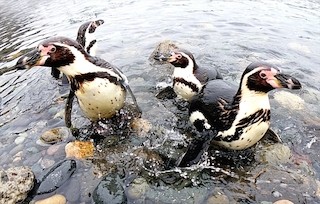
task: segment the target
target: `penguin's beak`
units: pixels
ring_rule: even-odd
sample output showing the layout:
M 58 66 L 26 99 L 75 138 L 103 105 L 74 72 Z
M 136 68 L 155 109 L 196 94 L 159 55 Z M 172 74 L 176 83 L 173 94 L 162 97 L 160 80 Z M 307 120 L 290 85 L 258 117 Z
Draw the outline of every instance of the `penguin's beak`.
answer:
M 42 57 L 38 49 L 35 49 L 31 51 L 20 57 L 17 62 L 15 66 L 15 68 L 19 70 L 24 69 L 29 69 L 33 67 L 34 66 L 40 65 L 40 64 Z
M 275 83 L 276 81 L 275 86 L 277 86 L 273 88 L 280 88 L 297 89 L 301 89 L 301 83 L 295 78 L 289 75 L 281 73 L 279 73 L 274 76 L 276 80 L 275 79 Z

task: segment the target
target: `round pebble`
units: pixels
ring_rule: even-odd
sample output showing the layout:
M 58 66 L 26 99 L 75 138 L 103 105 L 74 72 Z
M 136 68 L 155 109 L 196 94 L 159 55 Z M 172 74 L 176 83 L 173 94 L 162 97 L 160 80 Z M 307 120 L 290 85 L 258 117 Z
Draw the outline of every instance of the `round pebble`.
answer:
M 48 144 L 54 144 L 58 142 L 60 142 L 67 138 L 69 135 L 69 130 L 61 127 L 62 128 L 55 128 L 47 131 L 42 134 L 40 138 L 41 141 Z
M 140 198 L 144 195 L 146 191 L 149 187 L 148 183 L 147 182 L 144 178 L 138 178 L 134 180 L 133 181 L 130 185 L 127 190 L 127 196 L 131 198 L 132 199 L 136 200 Z
M 34 175 L 32 171 L 29 167 L 19 166 L 21 167 L 14 167 L 4 171 L 5 170 L 0 170 L 0 203 L 17 203 L 20 201 L 24 200 L 27 196 L 28 192 L 33 188 L 34 184 Z
M 51 146 L 47 149 L 47 154 L 49 155 L 53 155 L 63 146 L 60 144 L 56 145 L 58 144 L 56 144 Z
M 294 204 L 294 203 L 288 200 L 279 200 L 273 203 L 274 204 Z
M 56 162 L 53 160 L 44 158 L 44 159 L 41 160 L 40 164 L 42 168 L 46 169 L 52 166 L 54 166 L 52 165 Z
M 148 121 L 144 119 L 140 118 L 134 118 L 131 124 L 132 129 L 136 131 L 139 134 L 137 135 L 142 135 L 148 132 L 149 132 L 152 127 L 151 123 Z
M 54 195 L 48 198 L 41 200 L 35 202 L 35 204 L 66 204 L 67 202 L 66 198 L 63 195 L 57 194 L 55 195 Z
M 23 142 L 25 139 L 25 137 L 22 137 L 20 136 L 15 139 L 15 143 L 18 145 L 22 143 L 23 143 Z
M 274 197 L 278 198 L 282 196 L 282 194 L 278 191 L 273 191 L 272 194 Z

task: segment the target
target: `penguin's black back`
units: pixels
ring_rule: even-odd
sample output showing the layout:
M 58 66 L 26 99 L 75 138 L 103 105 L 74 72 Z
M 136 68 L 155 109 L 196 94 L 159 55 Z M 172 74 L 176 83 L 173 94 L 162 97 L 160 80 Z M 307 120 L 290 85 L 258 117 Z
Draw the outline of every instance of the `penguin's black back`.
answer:
M 235 95 L 237 90 L 236 86 L 232 84 L 220 79 L 216 79 L 208 82 L 203 90 L 202 94 L 197 95 L 191 100 L 190 104 L 189 113 L 197 111 L 201 112 L 206 118 L 210 124 L 212 124 L 216 130 L 221 130 L 225 129 L 230 126 L 229 122 L 231 118 L 235 117 L 236 113 L 230 112 L 228 115 L 228 120 L 224 120 L 222 114 L 221 105 L 221 101 L 228 103 L 232 101 Z M 224 107 L 224 108 L 228 108 L 228 105 Z

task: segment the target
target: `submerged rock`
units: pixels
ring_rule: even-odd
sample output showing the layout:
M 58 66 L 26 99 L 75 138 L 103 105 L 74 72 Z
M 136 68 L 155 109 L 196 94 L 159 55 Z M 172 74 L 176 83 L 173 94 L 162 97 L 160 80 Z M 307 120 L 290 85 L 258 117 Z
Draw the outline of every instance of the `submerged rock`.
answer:
M 65 204 L 67 203 L 66 199 L 63 195 L 57 194 L 55 195 L 54 195 L 45 199 L 40 200 L 35 202 L 35 204 Z
M 52 192 L 58 188 L 69 179 L 76 169 L 76 164 L 75 160 L 64 160 L 64 161 L 57 163 L 46 172 L 41 177 L 38 182 L 38 186 L 36 190 L 36 194 L 41 195 L 39 194 L 44 194 Z
M 10 168 L 7 170 L 0 170 L 0 203 L 13 204 L 22 201 L 26 198 L 29 191 L 33 188 L 34 184 L 34 175 L 30 168 L 28 167 L 20 166 L 22 167 L 16 167 Z
M 65 140 L 65 139 L 69 137 L 70 133 L 68 129 L 64 127 L 59 127 L 61 128 L 55 128 L 47 131 L 42 134 L 40 138 L 41 141 L 47 144 L 54 144 Z
M 276 144 L 268 146 L 261 151 L 257 152 L 256 159 L 262 161 L 266 162 L 270 164 L 276 164 L 274 165 L 288 163 L 290 160 L 291 155 L 291 151 L 289 147 L 285 145 L 280 143 L 276 143 Z
M 122 180 L 118 174 L 114 173 L 110 173 L 103 178 L 95 189 L 93 193 L 93 201 L 96 203 L 102 204 L 115 203 L 121 204 L 122 203 L 127 203 L 127 200 L 124 193 L 123 185 L 124 185 Z
M 93 142 L 89 141 L 75 141 L 69 143 L 65 146 L 66 158 L 71 158 L 73 157 L 77 159 L 85 159 L 91 157 L 93 157 L 94 151 L 94 146 Z
M 131 128 L 136 132 L 137 132 L 138 135 L 143 135 L 147 133 L 151 130 L 152 126 L 150 122 L 144 119 L 140 118 L 134 118 L 131 124 Z
M 150 188 L 148 183 L 147 183 L 146 179 L 142 178 L 135 178 L 130 185 L 126 190 L 126 194 L 128 198 L 136 201 L 143 198 L 148 188 Z

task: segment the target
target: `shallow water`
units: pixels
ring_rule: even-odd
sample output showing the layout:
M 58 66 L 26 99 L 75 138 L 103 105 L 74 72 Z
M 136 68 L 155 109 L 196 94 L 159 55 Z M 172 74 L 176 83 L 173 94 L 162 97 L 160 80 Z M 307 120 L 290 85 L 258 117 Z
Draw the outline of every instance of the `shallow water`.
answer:
M 304 100 L 302 108 L 295 108 L 295 100 L 290 98 L 288 104 L 277 98 L 276 93 L 271 93 L 272 128 L 281 135 L 284 143 L 291 151 L 291 157 L 287 161 L 274 164 L 264 163 L 264 159 L 241 168 L 233 167 L 225 171 L 235 171 L 238 176 L 219 179 L 203 171 L 199 186 L 184 188 L 180 191 L 175 191 L 168 185 L 162 184 L 149 191 L 146 202 L 179 203 L 189 195 L 200 194 L 187 199 L 191 203 L 203 202 L 219 189 L 232 200 L 247 196 L 248 203 L 286 199 L 299 203 L 313 203 L 320 202 L 319 183 L 311 183 L 319 180 L 320 172 L 319 157 L 320 110 L 319 106 L 320 92 L 320 13 L 320 3 L 316 1 L 273 1 L 269 0 L 249 1 L 118 1 L 64 1 L 21 1 L 2 1 L 0 9 L 0 68 L 14 66 L 18 56 L 27 50 L 36 46 L 41 40 L 51 36 L 60 35 L 75 38 L 78 27 L 84 22 L 94 19 L 102 19 L 106 22 L 97 29 L 98 49 L 97 55 L 117 66 L 125 73 L 143 111 L 143 118 L 149 120 L 153 127 L 152 132 L 144 138 L 136 137 L 117 146 L 102 150 L 94 160 L 78 161 L 78 169 L 65 188 L 74 183 L 80 183 L 80 198 L 70 203 L 91 202 L 89 194 L 99 182 L 99 176 L 106 173 L 110 163 L 121 163 L 136 147 L 143 144 L 170 156 L 176 154 L 170 146 L 183 145 L 186 132 L 174 102 L 158 100 L 155 96 L 157 83 L 168 82 L 172 70 L 160 65 L 152 65 L 148 58 L 159 42 L 169 39 L 177 42 L 178 46 L 191 50 L 200 66 L 215 67 L 221 71 L 225 79 L 238 82 L 243 69 L 252 61 L 263 60 L 273 63 L 300 80 L 303 86 L 302 90 L 291 92 Z M 49 157 L 46 153 L 48 147 L 39 146 L 36 141 L 43 132 L 52 128 L 64 126 L 64 121 L 55 115 L 64 109 L 64 102 L 61 98 L 59 82 L 51 77 L 49 68 L 36 68 L 27 72 L 23 71 L 10 72 L 0 76 L 0 148 L 1 166 L 5 168 L 22 165 L 31 166 L 36 174 L 49 166 L 44 164 L 46 160 L 59 161 L 65 157 L 63 152 Z M 286 175 L 282 172 L 294 174 L 298 172 L 306 180 L 296 183 L 290 183 L 288 188 L 281 188 L 282 197 L 271 193 Z M 87 123 L 76 106 L 73 115 L 77 127 Z M 270 175 L 262 174 L 267 177 L 255 182 L 250 181 L 259 170 L 267 168 Z M 257 152 L 269 151 L 265 146 L 258 146 Z M 13 160 L 18 152 L 22 152 L 22 160 Z M 65 144 L 61 144 L 62 151 Z

